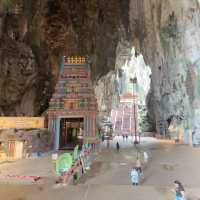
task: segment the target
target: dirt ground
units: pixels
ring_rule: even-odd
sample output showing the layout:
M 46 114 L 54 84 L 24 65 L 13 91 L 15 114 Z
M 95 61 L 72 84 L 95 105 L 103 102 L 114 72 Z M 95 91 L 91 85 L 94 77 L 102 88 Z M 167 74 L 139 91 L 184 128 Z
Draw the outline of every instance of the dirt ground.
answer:
M 136 152 L 138 151 L 134 148 L 131 137 L 127 142 L 117 137 L 109 146 L 109 148 L 106 148 L 107 144 L 103 144 L 101 153 L 99 154 L 90 171 L 87 172 L 85 176 L 80 179 L 78 184 L 74 186 L 55 186 L 54 181 L 53 166 L 49 157 L 43 158 L 40 160 L 25 161 L 13 164 L 0 165 L 1 175 L 10 172 L 14 169 L 18 172 L 29 174 L 32 171 L 32 175 L 42 175 L 46 177 L 46 180 L 37 184 L 27 185 L 29 184 L 10 184 L 0 183 L 0 200 L 35 200 L 44 199 L 51 200 L 55 199 L 90 200 L 97 199 L 106 200 L 126 200 L 130 199 L 141 200 L 167 200 L 174 199 L 174 194 L 170 191 L 173 186 L 173 181 L 176 179 L 180 180 L 186 188 L 187 200 L 200 200 L 200 175 L 199 171 L 200 163 L 200 148 L 195 148 L 188 146 L 163 143 L 151 138 L 142 140 L 142 144 L 139 147 L 140 151 L 146 151 L 152 156 L 147 166 L 144 170 L 145 181 L 141 186 L 135 187 L 130 184 L 130 170 L 135 164 Z M 116 141 L 120 142 L 120 150 L 118 153 L 115 148 Z M 27 166 L 31 166 L 35 169 L 33 171 Z M 40 171 L 41 166 L 43 170 Z

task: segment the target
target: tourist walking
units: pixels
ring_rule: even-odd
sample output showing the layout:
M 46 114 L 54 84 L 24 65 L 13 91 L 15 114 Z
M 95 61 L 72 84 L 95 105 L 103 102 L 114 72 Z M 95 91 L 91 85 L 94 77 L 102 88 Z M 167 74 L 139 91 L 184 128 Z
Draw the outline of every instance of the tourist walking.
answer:
M 144 151 L 143 155 L 144 157 L 144 163 L 147 164 L 148 162 L 148 153 Z
M 120 146 L 118 142 L 117 141 L 116 146 L 117 152 L 119 152 Z
M 175 200 L 185 200 L 185 191 L 183 185 L 179 182 L 181 181 L 176 180 L 174 181 L 175 189 L 173 190 L 175 193 Z
M 137 156 L 136 164 L 136 168 L 140 175 L 142 174 L 142 170 L 140 158 L 138 157 Z
M 136 185 L 135 186 L 139 185 L 139 174 L 137 168 L 133 167 L 133 169 L 131 171 L 131 179 L 132 185 Z
M 143 173 L 142 166 L 140 158 L 140 154 L 137 153 L 136 165 L 136 169 L 138 172 L 139 178 L 139 182 L 142 183 L 144 182 L 144 177 Z

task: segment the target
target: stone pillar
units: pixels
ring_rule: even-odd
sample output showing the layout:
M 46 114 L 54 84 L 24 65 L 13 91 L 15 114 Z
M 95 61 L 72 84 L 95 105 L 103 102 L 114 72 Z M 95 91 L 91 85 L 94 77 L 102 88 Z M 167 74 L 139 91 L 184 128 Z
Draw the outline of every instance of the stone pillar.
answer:
M 93 114 L 92 119 L 92 137 L 95 137 L 95 116 Z
M 88 132 L 88 118 L 87 114 L 84 118 L 84 137 L 87 136 Z

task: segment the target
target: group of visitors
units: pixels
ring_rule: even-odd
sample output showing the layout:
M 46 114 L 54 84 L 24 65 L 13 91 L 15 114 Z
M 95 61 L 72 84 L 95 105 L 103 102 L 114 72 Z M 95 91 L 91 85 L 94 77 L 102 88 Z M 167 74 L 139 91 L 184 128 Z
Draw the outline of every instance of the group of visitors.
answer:
M 140 184 L 141 184 L 144 179 L 142 167 L 140 157 L 140 152 L 137 152 L 137 156 L 135 166 L 132 168 L 131 173 L 131 179 L 132 185 L 136 186 Z M 175 200 L 185 200 L 185 191 L 183 186 L 180 181 L 176 180 L 174 182 L 175 188 L 172 190 L 175 194 Z M 146 165 L 148 161 L 149 157 L 147 152 L 144 151 L 143 154 L 143 158 L 145 166 Z M 119 152 L 120 148 L 119 142 L 117 142 L 116 145 L 117 152 Z
M 128 135 L 126 134 L 125 136 L 124 133 L 122 136 L 124 141 L 124 139 L 128 140 Z
M 135 168 L 134 166 L 132 170 L 131 171 L 131 179 L 132 185 L 136 186 L 140 184 L 143 180 L 144 179 L 143 174 L 142 168 L 139 156 L 137 156 Z M 176 180 L 174 182 L 174 187 L 176 187 L 172 190 L 175 194 L 175 200 L 185 200 L 185 191 L 183 186 L 180 181 Z M 148 156 L 147 152 L 144 152 L 144 162 L 148 163 Z

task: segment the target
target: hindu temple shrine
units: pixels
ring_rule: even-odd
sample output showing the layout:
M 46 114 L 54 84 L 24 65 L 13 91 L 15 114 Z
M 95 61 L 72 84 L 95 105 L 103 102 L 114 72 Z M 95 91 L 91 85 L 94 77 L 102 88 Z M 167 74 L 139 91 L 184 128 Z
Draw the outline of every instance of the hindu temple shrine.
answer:
M 60 73 L 55 89 L 54 93 L 49 103 L 48 116 L 48 126 L 50 131 L 52 132 L 54 149 L 56 150 L 63 149 L 67 149 L 74 148 L 75 145 L 84 143 L 85 142 L 91 143 L 95 143 L 96 139 L 96 126 L 97 104 L 94 91 L 92 84 L 91 77 L 91 73 L 90 66 L 88 60 L 84 57 L 64 57 L 64 66 Z
M 127 93 L 129 92 L 125 93 L 120 97 L 120 102 L 119 106 L 111 111 L 111 120 L 113 124 L 114 133 L 117 135 L 138 135 L 138 131 L 137 112 L 137 97 L 135 94 Z

